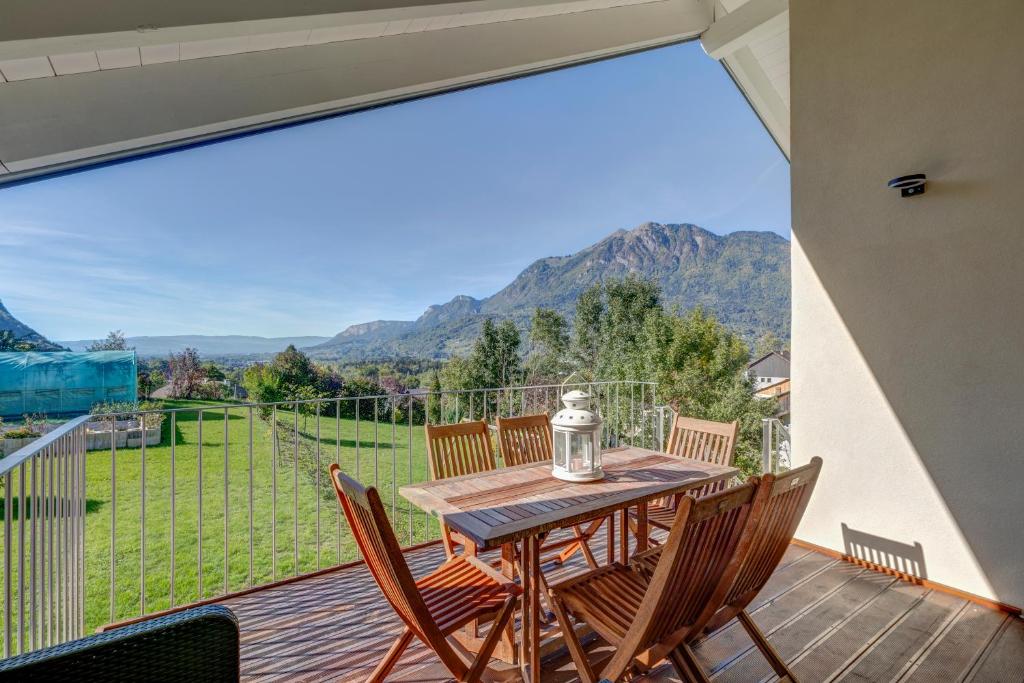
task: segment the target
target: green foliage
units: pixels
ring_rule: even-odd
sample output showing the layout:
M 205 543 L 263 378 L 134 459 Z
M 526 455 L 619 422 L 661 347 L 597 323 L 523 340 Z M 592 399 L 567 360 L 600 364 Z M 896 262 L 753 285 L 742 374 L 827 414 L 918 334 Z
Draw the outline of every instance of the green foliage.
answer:
M 643 351 L 646 342 L 643 331 L 648 316 L 662 314 L 659 288 L 654 282 L 630 276 L 622 279 L 610 280 L 596 284 L 582 294 L 577 305 L 575 335 L 572 353 L 576 368 L 591 379 L 610 380 L 649 380 L 649 370 L 645 365 Z
M 17 339 L 14 333 L 10 330 L 2 330 L 0 333 L 0 352 L 21 352 L 32 351 L 36 346 L 30 342 Z
M 738 335 L 725 327 L 713 316 L 699 307 L 682 316 L 663 314 L 649 316 L 644 327 L 647 343 L 646 362 L 658 384 L 659 398 L 683 415 L 718 421 L 740 420 L 740 432 L 736 449 L 737 465 L 748 475 L 758 473 L 760 468 L 761 419 L 771 415 L 775 406 L 773 401 L 754 399 L 753 389 L 745 372 L 751 350 Z
M 760 336 L 755 344 L 754 358 L 760 358 L 772 352 L 782 352 L 788 349 L 788 345 L 772 331 L 769 331 Z
M 470 376 L 473 386 L 461 388 L 477 388 L 500 387 L 521 383 L 523 379 L 522 360 L 520 354 L 521 340 L 519 330 L 512 321 L 506 320 L 496 325 L 488 318 L 483 324 L 480 335 L 476 341 L 472 352 L 469 358 Z
M 86 347 L 86 351 L 92 352 L 103 351 L 119 351 L 130 350 L 124 334 L 121 330 L 114 330 L 109 332 L 106 338 L 102 340 L 98 340 Z
M 120 420 L 126 420 L 137 419 L 140 412 L 163 410 L 163 404 L 157 401 L 122 402 L 111 401 L 95 403 L 90 409 L 91 415 L 101 422 L 110 422 Z M 159 413 L 145 414 L 145 422 L 147 429 L 161 426 L 165 416 Z
M 567 356 L 570 342 L 568 331 L 568 324 L 564 317 L 552 309 L 537 307 L 531 319 L 530 332 L 531 351 L 526 361 L 526 368 L 530 384 L 552 383 L 567 375 L 570 370 L 570 364 Z
M 9 430 L 3 434 L 3 438 L 15 439 L 36 438 L 42 435 L 40 432 L 26 426 L 22 426 Z
M 203 364 L 202 369 L 206 379 L 214 381 L 222 381 L 226 379 L 225 373 L 215 364 L 211 362 Z

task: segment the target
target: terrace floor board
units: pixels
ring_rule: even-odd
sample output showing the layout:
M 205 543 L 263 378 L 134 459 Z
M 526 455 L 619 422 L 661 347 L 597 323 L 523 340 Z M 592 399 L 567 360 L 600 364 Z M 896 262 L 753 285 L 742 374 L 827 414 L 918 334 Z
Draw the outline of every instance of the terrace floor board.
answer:
M 792 545 L 749 611 L 803 683 L 831 681 L 869 682 L 920 681 L 1024 682 L 1024 621 L 952 596 L 896 580 Z M 238 615 L 242 635 L 241 658 L 243 681 L 363 681 L 399 633 L 400 623 L 363 566 L 353 566 L 222 601 Z M 716 682 L 777 680 L 741 628 L 729 623 L 697 644 L 694 651 Z M 388 680 L 422 683 L 451 680 L 434 655 L 419 643 L 412 644 Z M 407 551 L 407 559 L 416 577 L 428 572 L 445 559 L 440 544 Z M 566 654 L 557 652 L 544 661 L 543 681 L 575 681 L 573 666 Z M 670 666 L 660 666 L 639 680 L 655 683 L 678 680 Z M 551 579 L 585 568 L 578 554 L 564 567 L 550 569 Z M 596 660 L 610 654 L 607 647 L 595 641 L 588 650 Z M 603 532 L 591 544 L 597 557 L 604 558 Z

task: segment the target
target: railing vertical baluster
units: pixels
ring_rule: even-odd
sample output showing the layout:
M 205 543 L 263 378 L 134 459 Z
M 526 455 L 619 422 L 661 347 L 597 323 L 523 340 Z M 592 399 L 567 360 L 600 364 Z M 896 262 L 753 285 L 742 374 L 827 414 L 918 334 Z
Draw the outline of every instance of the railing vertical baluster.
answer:
M 78 631 L 75 637 L 83 635 L 85 629 L 86 580 L 86 567 L 85 556 L 87 544 L 86 520 L 87 506 L 87 454 L 88 446 L 85 425 L 83 424 L 77 429 L 79 472 L 79 532 L 80 546 L 78 559 L 79 565 Z
M 139 616 L 146 614 L 146 443 L 147 439 L 146 428 L 146 418 L 145 414 L 139 414 L 141 442 L 140 465 L 140 611 Z
M 361 450 L 360 431 L 360 419 L 361 415 L 360 400 L 357 396 L 355 403 L 355 467 L 356 479 L 360 481 L 361 472 L 360 463 Z
M 340 468 L 341 464 L 341 399 L 337 398 L 335 408 L 336 416 L 336 463 Z M 340 505 L 334 505 L 336 516 L 336 535 L 337 557 L 337 564 L 341 564 L 341 509 Z M 330 488 L 333 489 L 333 481 Z
M 413 479 L 412 439 L 413 437 L 413 410 L 414 408 L 412 395 L 410 393 L 408 401 L 407 419 L 408 429 L 407 451 L 408 471 L 408 484 L 413 484 Z M 414 535 L 413 530 L 414 526 L 413 517 L 413 505 L 407 501 L 409 532 L 409 542 L 411 546 L 414 542 Z
M 378 399 L 374 397 L 374 405 L 373 409 L 374 419 L 374 486 L 378 488 L 379 480 L 379 414 Z
M 298 472 L 299 442 L 298 421 L 299 405 L 297 402 L 293 404 L 293 422 L 294 426 L 293 441 L 293 575 L 299 574 L 298 559 Z
M 254 427 L 253 422 L 254 416 L 253 407 L 250 405 L 248 409 L 248 464 L 249 468 L 248 475 L 249 482 L 248 501 L 249 547 L 249 562 L 247 586 L 251 588 L 253 584 L 254 554 L 254 460 L 253 456 L 254 434 Z
M 175 607 L 175 589 L 176 539 L 175 535 L 176 517 L 176 412 L 171 412 L 170 417 L 169 437 L 171 446 L 170 455 L 170 517 L 169 521 L 170 541 L 170 565 L 169 588 L 169 607 Z
M 55 451 L 59 451 L 62 439 L 54 446 L 43 449 L 38 456 L 39 499 L 38 508 L 40 512 L 39 527 L 39 540 L 38 561 L 39 565 L 38 626 L 39 631 L 38 640 L 40 648 L 50 645 L 49 624 L 49 603 L 50 599 L 49 590 L 51 586 L 48 576 L 49 559 L 48 550 L 49 537 L 47 524 L 50 516 L 48 497 L 50 484 L 47 478 L 47 470 L 48 464 Z
M 224 415 L 223 433 L 224 449 L 224 469 L 223 478 L 224 544 L 223 553 L 224 557 L 223 568 L 223 589 L 224 593 L 228 593 L 229 581 L 229 421 L 230 417 L 228 408 L 224 408 Z
M 197 428 L 197 499 L 197 594 L 198 600 L 202 600 L 204 595 L 203 576 L 203 514 L 202 475 L 203 465 L 202 461 L 203 451 L 203 412 L 201 407 L 198 411 Z
M 70 520 L 70 493 L 69 458 L 62 457 L 63 464 L 61 478 L 61 485 L 63 489 L 61 498 L 62 502 L 62 559 L 64 580 L 67 585 L 64 590 L 63 625 L 63 640 L 70 639 L 72 631 L 71 624 L 70 603 L 71 571 L 70 542 L 72 531 Z
M 110 562 L 109 573 L 110 585 L 109 589 L 110 609 L 109 620 L 113 623 L 116 619 L 116 509 L 117 505 L 116 492 L 116 458 L 117 454 L 116 439 L 116 416 L 111 416 L 110 432 L 111 444 L 111 471 L 110 484 L 111 488 L 110 551 Z M 62 583 L 59 565 L 58 566 L 58 588 Z M 60 610 L 60 599 L 58 595 L 58 619 Z
M 12 627 L 13 615 L 12 592 L 12 519 L 13 509 L 11 497 L 13 484 L 11 470 L 4 475 L 4 571 L 4 613 L 3 617 L 4 643 L 4 654 L 5 658 L 14 654 L 12 650 Z
M 468 418 L 471 422 L 474 418 L 474 393 L 471 391 L 469 395 L 469 411 Z
M 321 567 L 321 503 L 321 427 L 320 423 L 321 415 L 321 402 L 317 401 L 316 406 L 316 489 L 315 493 L 316 503 L 316 565 L 318 571 Z
M 24 631 L 25 565 L 25 467 L 22 463 L 18 469 L 19 488 L 18 499 L 19 554 L 18 561 L 18 594 L 19 608 L 18 629 L 18 652 L 25 652 Z
M 276 582 L 277 576 L 277 479 L 278 457 L 278 431 L 277 405 L 275 404 L 272 409 L 272 521 L 271 527 L 272 545 L 272 580 Z
M 55 549 L 54 538 L 55 499 L 54 492 L 56 456 L 52 451 L 48 456 L 45 464 L 47 469 L 47 484 L 46 488 L 47 502 L 47 571 L 49 584 L 47 618 L 48 643 L 54 643 L 58 634 L 54 617 L 56 609 L 54 574 L 54 553 Z
M 392 466 L 391 474 L 392 512 L 392 524 L 397 524 L 397 477 L 398 479 L 397 466 L 396 435 L 396 401 L 393 394 L 388 400 L 391 405 L 391 444 Z
M 29 562 L 30 566 L 29 625 L 29 649 L 36 649 L 36 633 L 37 621 L 36 617 L 37 595 L 37 562 L 38 554 L 37 541 L 38 521 L 37 498 L 38 456 L 34 456 L 31 461 L 31 472 L 30 503 L 27 510 L 30 515 L 30 553 Z

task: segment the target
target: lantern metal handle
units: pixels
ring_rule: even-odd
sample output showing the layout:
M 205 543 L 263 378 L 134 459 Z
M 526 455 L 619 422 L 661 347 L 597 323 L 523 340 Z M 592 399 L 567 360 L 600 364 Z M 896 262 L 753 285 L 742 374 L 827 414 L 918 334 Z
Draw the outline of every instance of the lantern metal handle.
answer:
M 566 386 L 569 382 L 569 380 L 575 376 L 579 375 L 579 371 L 574 371 L 567 376 L 560 386 L 560 392 L 564 395 Z

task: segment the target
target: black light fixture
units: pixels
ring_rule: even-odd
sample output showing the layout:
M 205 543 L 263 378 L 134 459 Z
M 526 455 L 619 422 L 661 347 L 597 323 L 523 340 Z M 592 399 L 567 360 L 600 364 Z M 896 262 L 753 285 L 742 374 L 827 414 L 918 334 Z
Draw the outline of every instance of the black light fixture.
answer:
M 898 177 L 888 181 L 888 187 L 899 189 L 902 197 L 907 197 L 919 195 L 925 193 L 926 179 L 926 174 L 922 173 L 917 173 Z

